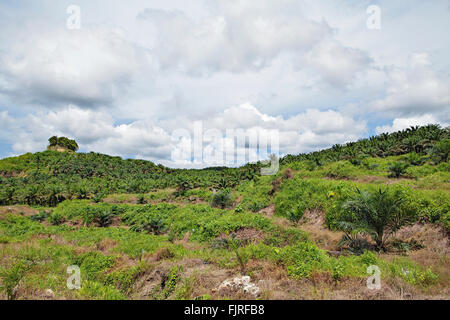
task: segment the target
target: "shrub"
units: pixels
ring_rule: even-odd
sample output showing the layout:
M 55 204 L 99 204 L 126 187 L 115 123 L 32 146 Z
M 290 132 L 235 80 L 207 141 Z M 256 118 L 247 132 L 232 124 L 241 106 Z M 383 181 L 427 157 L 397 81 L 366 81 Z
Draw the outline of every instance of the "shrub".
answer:
M 248 203 L 248 208 L 253 212 L 255 213 L 258 212 L 266 207 L 266 203 L 265 202 L 261 202 L 257 200 L 254 200 L 256 201 L 252 201 L 249 205 Z
M 348 247 L 349 250 L 354 254 L 359 255 L 363 254 L 365 249 L 366 250 L 371 247 L 367 240 L 363 238 L 358 234 L 353 233 L 351 230 L 347 230 L 343 224 L 343 228 L 342 228 L 345 233 L 340 240 L 338 244 L 340 248 Z
M 8 300 L 14 300 L 16 297 L 16 287 L 25 275 L 27 271 L 31 268 L 22 262 L 18 262 L 8 268 L 0 268 L 0 280 L 1 278 L 0 290 L 5 292 Z
M 180 178 L 178 182 L 176 194 L 175 192 L 175 197 L 184 196 L 187 191 L 193 189 L 194 187 L 194 185 L 188 179 L 184 178 Z
M 336 260 L 336 262 L 332 265 L 331 276 L 332 274 L 332 279 L 336 282 L 340 280 L 341 280 L 344 275 L 344 267 L 340 260 Z
M 115 261 L 115 257 L 105 255 L 99 252 L 88 252 L 75 257 L 74 260 L 75 260 L 73 264 L 79 266 L 81 270 L 82 276 L 88 280 L 99 280 L 101 276 L 105 270 L 110 268 L 114 265 Z
M 45 221 L 49 216 L 49 213 L 44 210 L 40 210 L 39 213 L 30 217 L 31 220 L 39 222 Z
M 385 239 L 404 226 L 413 222 L 417 219 L 416 212 L 405 207 L 405 198 L 401 192 L 391 192 L 387 189 L 383 191 L 380 189 L 377 191 L 361 191 L 358 189 L 356 195 L 343 204 L 344 213 L 339 217 L 338 226 L 341 230 L 351 230 L 357 232 L 369 234 L 375 242 L 379 249 L 384 249 Z
M 407 282 L 416 285 L 427 287 L 431 285 L 436 284 L 438 280 L 438 276 L 429 268 L 425 270 L 421 268 L 421 267 L 402 258 L 396 258 L 393 263 L 388 266 L 392 277 L 399 277 L 403 279 Z
M 183 271 L 183 267 L 181 266 L 174 266 L 163 278 L 161 282 L 161 290 L 159 293 L 155 293 L 154 296 L 156 300 L 164 300 L 168 298 L 175 290 L 176 286 L 181 280 L 181 274 Z
M 402 162 L 393 162 L 388 168 L 390 175 L 389 173 L 389 177 L 398 178 L 399 178 L 405 174 L 407 169 L 410 166 L 406 163 Z
M 105 197 L 105 196 L 102 192 L 98 192 L 100 193 L 97 193 L 93 196 L 92 201 L 94 203 L 101 203 Z
M 441 141 L 436 143 L 433 147 L 430 152 L 431 157 L 434 163 L 437 164 L 448 161 L 450 150 L 450 139 L 445 139 Z
M 154 206 L 149 205 L 142 207 L 135 208 L 129 211 L 122 216 L 122 221 L 129 225 L 132 231 L 141 232 L 146 232 L 156 234 L 156 235 L 164 233 L 168 230 L 169 225 L 168 218 L 171 213 L 176 209 L 176 206 L 164 204 L 160 205 Z
M 192 300 L 193 293 L 195 289 L 195 279 L 194 277 L 190 277 L 185 279 L 184 278 L 184 282 L 176 292 L 175 299 L 178 300 Z M 199 300 L 201 299 L 196 299 Z
M 49 217 L 48 219 L 51 224 L 54 225 L 60 225 L 65 222 L 65 218 L 61 212 L 53 212 Z
M 104 285 L 96 281 L 84 280 L 82 283 L 81 290 L 77 293 L 81 296 L 89 299 L 100 300 L 125 300 L 127 297 L 117 289 L 110 285 Z
M 424 164 L 425 163 L 425 159 L 419 154 L 416 153 L 416 152 L 412 152 L 407 155 L 406 160 L 410 165 L 415 166 L 420 166 Z
M 290 220 L 295 223 L 299 221 L 307 210 L 324 210 L 330 203 L 330 199 L 328 198 L 329 190 L 326 182 L 315 180 L 312 181 L 302 180 L 298 178 L 294 178 L 285 182 L 280 192 L 275 196 L 275 210 L 276 214 L 286 217 Z
M 104 207 L 89 206 L 85 207 L 82 214 L 82 218 L 83 222 L 86 226 L 91 224 L 94 223 L 98 225 L 100 227 L 105 227 L 109 226 L 112 222 L 112 219 L 114 215 L 111 209 L 112 208 Z
M 175 257 L 175 254 L 171 248 L 164 247 L 164 248 L 159 249 L 156 253 L 156 261 L 166 260 L 167 259 L 171 259 Z
M 138 195 L 137 205 L 138 204 L 146 204 L 147 202 L 144 195 L 142 194 Z
M 340 162 L 331 163 L 331 164 L 327 166 L 326 173 L 325 173 L 327 177 L 335 179 L 352 179 L 356 177 L 355 170 L 354 166 L 350 165 L 350 163 L 346 161 L 338 161 Z
M 304 202 L 300 202 L 295 206 L 291 206 L 285 211 L 285 215 L 289 221 L 290 221 L 296 224 L 300 221 L 304 214 L 306 210 L 306 206 Z
M 236 206 L 234 210 L 234 213 L 238 214 L 241 213 L 245 212 L 245 210 L 241 204 L 240 204 Z
M 241 271 L 242 275 L 246 275 L 246 267 L 249 257 L 244 248 L 241 248 L 242 244 L 239 239 L 236 239 L 234 235 L 230 237 L 228 237 L 228 247 L 232 249 L 232 250 L 235 254 L 241 268 Z
M 124 294 L 129 294 L 137 278 L 143 274 L 149 267 L 144 263 L 140 263 L 137 265 L 129 268 L 125 268 L 111 272 L 106 276 L 104 281 L 105 285 L 113 286 L 117 289 Z
M 302 278 L 309 277 L 312 271 L 316 269 L 321 269 L 323 264 L 327 261 L 327 258 L 323 251 L 322 251 L 313 244 L 308 242 L 304 242 L 292 247 L 288 247 L 278 250 L 277 259 L 283 263 L 288 266 L 288 274 L 295 278 Z
M 223 209 L 227 208 L 232 206 L 233 202 L 233 200 L 232 193 L 230 189 L 223 189 L 225 190 L 221 190 L 215 194 L 212 201 L 212 205 L 213 207 L 217 207 Z

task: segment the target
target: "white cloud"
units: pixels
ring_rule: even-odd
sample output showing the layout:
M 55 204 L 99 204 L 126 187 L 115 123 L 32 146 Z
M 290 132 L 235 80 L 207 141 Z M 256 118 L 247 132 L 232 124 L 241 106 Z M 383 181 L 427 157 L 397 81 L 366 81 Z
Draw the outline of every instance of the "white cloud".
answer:
M 82 13 L 82 30 L 66 30 L 66 3 L 44 0 L 38 4 L 28 1 L 13 4 L 9 1 L 0 3 L 0 68 L 0 155 L 11 148 L 18 153 L 43 149 L 49 136 L 53 134 L 67 135 L 77 139 L 86 150 L 170 162 L 171 151 L 178 150 L 178 144 L 170 140 L 170 133 L 179 127 L 191 130 L 196 120 L 202 120 L 206 128 L 280 129 L 281 152 L 297 153 L 319 149 L 329 145 L 353 140 L 378 130 L 394 130 L 418 122 L 437 121 L 442 124 L 450 123 L 449 43 L 445 41 L 450 24 L 446 1 L 396 3 L 380 0 L 382 11 L 382 27 L 381 31 L 367 30 L 366 25 L 368 3 L 351 1 L 241 0 L 184 2 L 179 0 L 114 2 L 78 0 Z M 207 147 L 212 151 L 220 145 Z
M 156 9 L 147 9 L 140 13 L 138 17 L 152 25 L 158 40 L 154 45 L 154 52 L 163 68 L 172 68 L 177 67 L 193 75 L 201 75 L 221 71 L 240 73 L 248 71 L 256 71 L 268 66 L 279 55 L 289 53 L 296 55 L 307 53 L 317 44 L 326 38 L 332 36 L 332 29 L 324 22 L 315 22 L 304 17 L 293 1 L 285 1 L 279 6 L 286 9 L 294 8 L 298 15 L 286 15 L 285 10 L 281 14 L 273 10 L 275 6 L 266 1 L 251 2 L 239 1 L 230 1 L 219 5 L 220 9 L 206 17 L 197 21 L 187 16 L 182 11 L 168 11 Z
M 432 70 L 431 66 L 427 53 L 417 53 L 411 55 L 408 68 L 394 68 L 387 73 L 390 77 L 389 86 L 385 97 L 376 101 L 372 105 L 372 110 L 378 112 L 385 112 L 392 116 L 415 116 L 427 114 L 435 114 L 443 112 L 448 112 L 450 109 L 450 80 L 448 75 L 441 75 Z
M 443 122 L 432 115 L 424 115 L 419 117 L 405 118 L 400 118 L 394 119 L 392 125 L 378 126 L 375 130 L 377 134 L 390 133 L 403 130 L 409 128 L 413 126 L 422 126 L 430 124 L 440 124 L 444 127 L 448 126 L 450 123 Z
M 72 103 L 83 106 L 94 107 L 113 104 L 126 90 L 128 85 L 140 68 L 145 68 L 145 57 L 143 53 L 125 39 L 119 30 L 102 28 L 84 28 L 72 31 L 59 29 L 38 32 L 29 30 L 10 35 L 22 41 L 10 41 L 10 46 L 6 52 L 0 55 L 0 91 L 14 97 L 16 101 L 40 104 L 45 106 Z
M 140 120 L 127 124 L 115 124 L 110 116 L 103 111 L 83 110 L 72 105 L 64 109 L 30 116 L 25 119 L 10 118 L 6 113 L 0 113 L 0 122 L 7 118 L 8 122 L 16 127 L 15 135 L 10 137 L 14 152 L 18 153 L 39 151 L 44 149 L 50 136 L 61 135 L 76 139 L 83 150 L 101 152 L 108 154 L 148 159 L 171 166 L 183 166 L 188 164 L 191 157 L 186 151 L 186 144 L 191 144 L 195 137 L 194 128 L 197 121 L 184 117 L 178 118 L 164 126 L 163 122 L 157 124 L 147 120 Z M 335 111 L 327 111 L 309 110 L 304 113 L 285 119 L 281 116 L 273 117 L 261 112 L 249 103 L 229 108 L 220 113 L 210 116 L 201 122 L 203 136 L 213 129 L 224 139 L 213 139 L 208 141 L 205 135 L 203 146 L 204 160 L 195 166 L 199 167 L 211 165 L 216 151 L 235 149 L 238 156 L 245 162 L 245 154 L 249 153 L 250 159 L 259 159 L 258 154 L 263 152 L 254 145 L 247 146 L 245 139 L 239 140 L 243 136 L 253 132 L 260 135 L 271 135 L 275 129 L 279 135 L 280 154 L 307 152 L 319 146 L 330 146 L 336 143 L 343 143 L 360 137 L 366 132 L 366 126 Z M 172 137 L 176 129 L 185 129 L 188 136 L 174 141 Z M 227 130 L 238 130 L 233 132 L 238 138 L 238 143 L 226 139 Z M 0 135 L 5 134 L 1 128 Z
M 311 51 L 307 55 L 306 61 L 307 65 L 313 68 L 313 70 L 318 71 L 324 81 L 334 87 L 345 87 L 352 84 L 358 74 L 367 71 L 371 61 L 367 54 L 361 50 L 353 48 L 346 47 L 336 41 L 326 41 L 321 43 Z

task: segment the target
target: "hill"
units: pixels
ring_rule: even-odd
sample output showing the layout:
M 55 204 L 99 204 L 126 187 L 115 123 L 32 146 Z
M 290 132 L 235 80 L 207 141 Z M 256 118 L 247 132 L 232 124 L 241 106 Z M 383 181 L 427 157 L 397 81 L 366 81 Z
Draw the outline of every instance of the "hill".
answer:
M 148 161 L 125 159 L 94 153 L 58 152 L 51 150 L 0 160 L 0 297 L 12 299 L 223 299 L 343 299 L 403 299 L 420 298 L 449 299 L 450 166 L 448 161 L 450 130 L 430 125 L 374 137 L 312 153 L 286 156 L 280 160 L 280 170 L 275 176 L 259 176 L 261 163 L 249 164 L 239 168 L 209 168 L 201 170 L 171 169 Z M 67 266 L 80 266 L 82 279 L 80 291 L 66 288 Z M 376 265 L 381 273 L 381 289 L 367 289 L 367 268 Z M 233 278 L 244 276 L 239 284 L 231 285 Z

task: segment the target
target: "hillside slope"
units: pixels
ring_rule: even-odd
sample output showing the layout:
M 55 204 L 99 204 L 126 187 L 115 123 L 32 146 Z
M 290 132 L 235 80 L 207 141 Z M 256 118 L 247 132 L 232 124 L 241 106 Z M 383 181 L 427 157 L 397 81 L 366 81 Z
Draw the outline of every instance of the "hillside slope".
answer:
M 0 298 L 9 299 L 296 299 L 450 299 L 449 241 L 450 219 L 450 199 L 449 130 L 431 125 L 371 138 L 313 153 L 283 157 L 279 173 L 273 176 L 259 176 L 260 162 L 239 168 L 212 168 L 201 170 L 171 169 L 148 161 L 123 159 L 94 153 L 63 153 L 48 151 L 0 160 Z M 82 282 L 80 291 L 66 288 L 67 266 L 80 266 Z M 369 266 L 377 266 L 381 273 L 381 289 L 371 291 L 366 284 Z M 237 276 L 241 284 L 230 285 Z

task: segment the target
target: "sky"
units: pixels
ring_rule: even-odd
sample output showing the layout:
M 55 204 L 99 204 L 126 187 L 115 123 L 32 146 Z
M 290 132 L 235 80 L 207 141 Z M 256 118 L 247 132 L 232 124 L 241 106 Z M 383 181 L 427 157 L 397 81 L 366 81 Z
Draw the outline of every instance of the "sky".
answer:
M 225 134 L 226 130 L 258 130 L 267 135 L 276 130 L 280 155 L 308 152 L 386 132 L 392 132 L 416 125 L 435 123 L 445 127 L 450 124 L 450 0 L 421 1 L 403 0 L 390 1 L 344 0 L 206 0 L 127 0 L 1 0 L 0 5 L 0 158 L 45 150 L 49 136 L 57 135 L 76 139 L 82 152 L 92 151 L 128 158 L 146 159 L 172 167 L 205 167 L 209 161 L 192 162 L 190 150 L 199 124 L 204 132 L 217 132 Z M 216 141 L 205 137 L 201 144 L 205 156 L 232 147 L 236 154 L 258 153 L 260 149 L 245 141 L 234 145 L 234 140 Z

